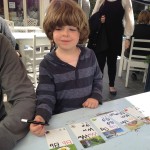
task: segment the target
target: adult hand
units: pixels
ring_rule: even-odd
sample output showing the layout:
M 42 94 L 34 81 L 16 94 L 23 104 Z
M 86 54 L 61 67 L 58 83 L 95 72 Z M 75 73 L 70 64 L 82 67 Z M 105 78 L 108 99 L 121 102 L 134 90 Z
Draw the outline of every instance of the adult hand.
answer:
M 39 136 L 43 136 L 45 134 L 45 130 L 44 125 L 42 125 L 30 124 L 30 131 L 35 135 Z M 44 117 L 38 116 L 40 115 L 37 115 L 34 120 L 35 121 L 41 122 L 45 122 L 46 121 L 42 118 Z
M 125 42 L 125 49 L 129 48 L 130 44 L 130 40 L 126 39 Z
M 105 15 L 102 15 L 100 19 L 101 21 L 101 23 L 105 23 L 105 19 L 106 19 Z
M 88 98 L 82 105 L 83 107 L 92 108 L 97 108 L 99 104 L 98 100 L 97 100 L 93 98 Z

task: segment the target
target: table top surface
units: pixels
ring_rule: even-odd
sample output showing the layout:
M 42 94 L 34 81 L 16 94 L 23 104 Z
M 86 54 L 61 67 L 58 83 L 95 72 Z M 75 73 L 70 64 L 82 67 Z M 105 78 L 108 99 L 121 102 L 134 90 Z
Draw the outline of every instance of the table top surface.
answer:
M 34 32 L 36 33 L 32 32 L 21 32 L 23 33 L 19 32 L 12 32 L 13 35 L 16 40 L 24 40 L 33 39 L 33 36 L 36 35 L 38 37 L 47 37 L 45 33 L 41 32 Z
M 115 110 L 122 110 L 127 107 L 134 105 L 136 107 L 138 107 L 144 110 L 148 110 L 150 111 L 149 107 L 150 105 L 150 92 L 140 94 L 131 96 L 107 102 L 105 102 L 97 108 L 95 109 L 83 108 L 72 111 L 67 112 L 56 115 L 53 115 L 49 123 L 50 125 L 45 128 L 48 130 L 55 129 L 59 128 L 64 127 L 68 130 L 70 136 L 73 142 L 76 146 L 78 150 L 82 150 L 84 149 L 73 133 L 71 131 L 69 128 L 69 125 L 72 124 L 87 121 L 85 122 L 90 122 L 91 118 L 103 113 Z M 107 142 L 90 148 L 87 148 L 87 150 L 98 150 L 102 149 L 109 150 L 149 150 L 150 148 L 149 142 L 150 140 L 150 125 L 144 125 L 137 130 L 131 131 L 123 135 L 110 139 L 105 139 Z M 29 132 L 25 138 L 19 142 L 15 148 L 12 150 L 44 150 L 48 149 L 48 145 L 45 136 L 43 137 L 37 137 L 33 135 Z
M 38 26 L 14 26 L 14 29 L 31 29 L 40 30 L 42 29 Z

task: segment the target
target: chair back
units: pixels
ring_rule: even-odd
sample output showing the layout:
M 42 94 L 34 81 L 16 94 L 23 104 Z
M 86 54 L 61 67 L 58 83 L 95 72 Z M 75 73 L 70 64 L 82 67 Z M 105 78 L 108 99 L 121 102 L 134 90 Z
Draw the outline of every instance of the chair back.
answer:
M 34 35 L 33 40 L 33 45 L 31 45 L 31 47 L 28 52 L 28 54 L 26 51 L 26 62 L 30 64 L 31 69 L 32 70 L 28 72 L 29 77 L 34 84 L 35 87 L 37 87 L 37 84 L 39 72 L 39 65 L 42 60 L 43 60 L 44 56 L 45 55 L 50 52 L 50 42 L 48 38 L 46 36 L 43 41 L 43 37 L 41 40 L 41 37 L 36 37 L 36 35 Z
M 146 63 L 146 55 L 150 55 L 150 40 L 146 39 L 137 39 L 133 37 L 132 36 L 132 40 L 130 48 L 129 58 L 127 58 L 127 67 L 126 80 L 125 87 L 129 86 L 128 85 L 129 76 L 129 72 L 130 70 L 135 71 L 137 71 L 144 72 L 143 83 L 146 79 L 146 76 L 148 67 L 148 63 Z
M 147 68 L 148 66 L 149 65 L 145 63 L 146 61 L 146 55 L 150 55 L 150 40 L 144 39 L 137 39 L 133 37 L 132 36 L 131 48 L 130 46 L 129 61 L 132 68 L 132 64 L 134 68 L 135 67 L 142 68 Z

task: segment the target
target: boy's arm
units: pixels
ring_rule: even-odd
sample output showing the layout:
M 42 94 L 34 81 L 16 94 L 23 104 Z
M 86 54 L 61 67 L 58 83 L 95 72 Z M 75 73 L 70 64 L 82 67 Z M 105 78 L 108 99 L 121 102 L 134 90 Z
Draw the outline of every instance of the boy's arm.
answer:
M 0 77 L 1 85 L 3 92 L 7 94 L 7 98 L 8 102 L 12 104 L 12 107 L 7 116 L 0 123 L 0 150 L 9 150 L 13 148 L 17 142 L 21 139 L 27 134 L 28 130 L 28 125 L 21 122 L 20 120 L 23 118 L 32 119 L 34 115 L 35 109 L 35 94 L 32 83 L 30 81 L 27 76 L 26 71 L 22 63 L 16 54 L 16 53 L 12 46 L 6 37 L 0 35 Z M 0 101 L 1 105 L 3 102 L 1 99 Z
M 48 72 L 48 68 L 44 67 L 47 65 L 45 59 L 41 62 L 39 70 L 39 82 L 36 92 L 37 98 L 37 102 L 36 115 L 39 115 L 43 117 L 46 123 L 47 122 L 48 122 L 52 115 L 52 113 L 54 109 L 56 101 L 55 94 L 56 96 L 55 91 L 55 87 L 54 83 L 53 78 Z

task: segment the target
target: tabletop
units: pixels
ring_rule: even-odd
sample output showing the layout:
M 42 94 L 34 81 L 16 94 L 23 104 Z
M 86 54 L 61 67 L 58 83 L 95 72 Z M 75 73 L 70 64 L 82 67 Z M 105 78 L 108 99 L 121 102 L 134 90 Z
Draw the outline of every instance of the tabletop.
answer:
M 36 35 L 38 37 L 47 37 L 45 33 L 41 32 L 12 32 L 13 35 L 16 40 L 22 40 L 33 39 L 33 36 Z
M 104 113 L 115 110 L 121 110 L 127 107 L 132 106 L 138 107 L 144 110 L 146 110 L 150 111 L 149 107 L 150 105 L 150 92 L 140 94 L 111 101 L 105 102 L 97 108 L 95 109 L 83 108 L 63 113 L 57 115 L 53 115 L 49 123 L 50 124 L 47 128 L 47 130 L 55 129 L 59 128 L 64 127 L 68 130 L 70 136 L 73 142 L 76 146 L 77 150 L 81 150 L 85 149 L 90 150 L 104 150 L 102 149 L 109 150 L 149 150 L 150 148 L 149 142 L 150 140 L 150 125 L 145 125 L 141 126 L 138 130 L 134 130 L 129 132 L 126 134 L 107 140 L 105 138 L 106 142 L 105 143 L 91 147 L 92 148 L 83 148 L 83 147 L 74 135 L 69 128 L 69 125 L 72 124 L 81 122 L 86 121 L 88 122 L 91 118 Z M 13 150 L 48 150 L 48 145 L 45 136 L 43 137 L 37 137 L 29 132 L 25 138 L 21 140 Z
M 12 32 L 42 32 L 43 30 L 38 26 L 15 26 L 12 28 Z

